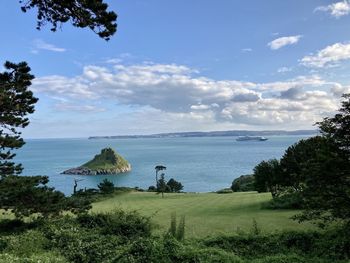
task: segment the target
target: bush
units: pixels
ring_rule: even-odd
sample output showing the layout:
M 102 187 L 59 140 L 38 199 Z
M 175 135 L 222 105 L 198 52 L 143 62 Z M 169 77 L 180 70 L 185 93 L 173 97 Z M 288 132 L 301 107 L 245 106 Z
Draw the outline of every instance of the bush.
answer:
M 169 187 L 169 191 L 171 192 L 175 192 L 177 193 L 181 191 L 182 189 L 183 191 L 183 185 L 179 182 L 172 178 L 167 182 L 167 186 Z
M 156 192 L 157 190 L 158 189 L 154 186 L 149 186 L 148 191 L 149 192 Z
M 299 192 L 286 191 L 282 193 L 275 197 L 270 201 L 264 205 L 264 208 L 273 209 L 299 209 L 303 208 L 303 200 L 300 192 Z
M 225 188 L 217 191 L 216 192 L 216 193 L 221 194 L 226 194 L 234 192 L 229 188 Z
M 238 178 L 234 179 L 234 180 L 232 183 L 231 188 L 233 192 L 242 192 L 251 191 L 255 191 L 255 187 L 254 184 L 255 180 L 253 175 L 243 175 Z
M 113 182 L 109 181 L 108 179 L 104 179 L 99 185 L 98 183 L 98 187 L 99 189 L 101 194 L 110 194 L 114 192 L 114 186 Z
M 198 248 L 190 246 L 187 246 L 184 250 L 184 251 L 180 253 L 179 258 L 179 260 L 174 262 L 184 262 L 189 263 L 195 262 L 202 263 L 200 262 L 207 263 L 243 263 L 244 261 L 238 257 L 231 253 L 215 248 Z
M 9 253 L 14 253 L 18 256 L 25 257 L 29 257 L 36 254 L 42 253 L 47 246 L 49 241 L 46 239 L 42 233 L 36 230 L 30 230 L 26 232 L 19 234 L 4 237 L 4 240 L 6 240 L 6 247 L 3 251 Z
M 283 254 L 286 255 L 293 253 L 309 258 L 316 258 L 315 260 L 321 258 L 325 260 L 324 262 L 335 262 L 335 260 L 344 260 L 350 258 L 350 236 L 347 228 L 342 227 L 322 232 L 315 232 L 311 231 L 305 232 L 296 232 L 294 231 L 278 233 L 271 235 L 247 235 L 219 237 L 208 239 L 203 241 L 203 244 L 208 247 L 216 247 L 233 253 L 239 256 L 249 259 L 253 259 Z M 261 261 L 265 263 L 269 261 Z
M 56 253 L 42 253 L 37 255 L 33 255 L 29 257 L 25 257 L 19 256 L 12 254 L 6 253 L 4 254 L 0 254 L 0 263 L 39 263 L 37 262 L 44 263 L 68 263 L 68 261 L 62 256 Z
M 151 225 L 150 218 L 142 216 L 136 212 L 126 212 L 122 210 L 115 210 L 114 212 L 108 213 L 86 214 L 78 215 L 77 220 L 82 227 L 89 229 L 98 229 L 101 234 L 106 235 L 115 235 L 127 238 L 131 238 L 142 237 L 150 236 L 152 227 Z

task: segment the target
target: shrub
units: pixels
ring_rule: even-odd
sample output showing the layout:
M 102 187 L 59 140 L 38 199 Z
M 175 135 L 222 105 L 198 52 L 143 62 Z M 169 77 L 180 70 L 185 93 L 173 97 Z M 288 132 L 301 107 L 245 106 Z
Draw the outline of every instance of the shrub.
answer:
M 158 189 L 154 186 L 149 186 L 148 191 L 149 192 L 156 192 L 157 190 Z
M 167 182 L 167 186 L 169 187 L 169 191 L 172 192 L 181 192 L 179 191 L 183 190 L 183 185 L 179 182 L 172 178 Z
M 114 189 L 114 185 L 113 182 L 109 181 L 108 179 L 104 179 L 99 185 L 98 183 L 98 187 L 102 195 L 103 194 L 109 194 L 113 193 Z
M 264 205 L 264 208 L 273 209 L 299 209 L 303 208 L 303 200 L 301 194 L 301 192 L 297 192 L 291 189 L 292 188 L 287 188 L 277 196 L 275 197 L 270 201 Z
M 225 188 L 217 191 L 216 192 L 216 193 L 221 194 L 226 194 L 234 192 L 229 188 Z
M 78 215 L 77 220 L 82 227 L 89 229 L 95 228 L 99 229 L 100 233 L 104 235 L 117 235 L 122 237 L 131 238 L 150 236 L 152 227 L 151 225 L 150 218 L 142 216 L 136 212 L 126 212 L 122 210 L 115 210 L 114 212 L 108 213 L 86 214 Z
M 253 175 L 243 175 L 238 178 L 234 179 L 234 180 L 232 183 L 231 188 L 233 192 L 242 192 L 251 191 L 255 191 L 255 187 L 254 184 L 255 180 Z
M 30 230 L 26 232 L 19 234 L 3 237 L 6 241 L 6 247 L 4 250 L 4 252 L 17 254 L 17 256 L 28 257 L 35 254 L 42 253 L 47 246 L 49 241 L 46 239 L 42 233 L 36 230 Z
M 176 213 L 172 213 L 171 216 L 171 220 L 170 227 L 167 234 L 179 241 L 183 241 L 185 237 L 185 216 L 182 216 L 178 225 L 178 227 L 176 223 Z
M 48 253 L 42 253 L 37 255 L 33 255 L 29 257 L 18 256 L 13 254 L 6 253 L 4 254 L 0 254 L 0 263 L 39 263 L 37 262 L 44 263 L 68 263 L 68 261 L 62 256 L 56 253 L 50 253 L 52 252 Z
M 243 260 L 231 253 L 215 248 L 199 248 L 191 246 L 186 246 L 184 250 L 180 254 L 177 262 L 186 262 L 190 263 L 195 262 L 201 263 L 199 262 L 208 263 L 243 263 Z

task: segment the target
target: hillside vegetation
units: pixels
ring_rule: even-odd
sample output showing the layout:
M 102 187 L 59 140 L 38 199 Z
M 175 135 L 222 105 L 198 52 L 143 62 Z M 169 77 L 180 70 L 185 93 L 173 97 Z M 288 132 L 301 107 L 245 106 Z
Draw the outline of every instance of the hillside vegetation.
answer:
M 102 150 L 100 154 L 96 155 L 95 156 L 92 160 L 82 165 L 82 167 L 84 167 L 88 168 L 92 170 L 105 170 L 112 171 L 116 170 L 121 171 L 130 165 L 122 156 L 117 153 L 111 148 L 106 148 Z

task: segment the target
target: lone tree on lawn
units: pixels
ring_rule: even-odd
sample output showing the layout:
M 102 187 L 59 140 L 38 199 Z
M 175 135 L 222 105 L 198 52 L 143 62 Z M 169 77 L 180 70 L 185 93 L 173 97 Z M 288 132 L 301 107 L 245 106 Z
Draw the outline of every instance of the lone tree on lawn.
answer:
M 169 186 L 168 186 L 166 181 L 164 177 L 164 173 L 163 172 L 160 176 L 160 178 L 158 182 L 157 188 L 157 192 L 162 194 L 162 198 L 164 198 L 164 192 L 168 192 L 167 191 L 169 188 Z
M 156 189 L 158 186 L 158 172 L 164 170 L 166 170 L 166 167 L 162 165 L 158 165 L 155 167 L 156 175 Z

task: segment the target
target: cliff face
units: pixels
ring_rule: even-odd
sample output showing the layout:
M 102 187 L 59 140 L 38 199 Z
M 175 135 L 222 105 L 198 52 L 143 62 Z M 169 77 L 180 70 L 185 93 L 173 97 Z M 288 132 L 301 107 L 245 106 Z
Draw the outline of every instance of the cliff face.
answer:
M 90 161 L 86 163 L 79 167 L 75 168 L 69 169 L 63 172 L 63 174 L 91 175 L 99 175 L 114 174 L 123 173 L 131 171 L 131 166 L 128 161 L 127 161 L 120 155 L 110 148 L 101 149 L 101 153 L 97 155 Z

